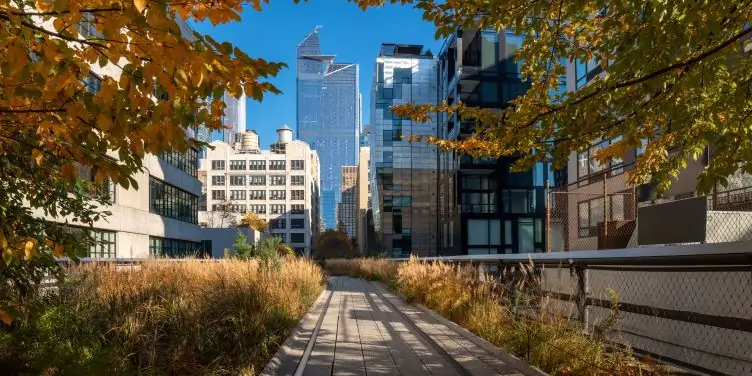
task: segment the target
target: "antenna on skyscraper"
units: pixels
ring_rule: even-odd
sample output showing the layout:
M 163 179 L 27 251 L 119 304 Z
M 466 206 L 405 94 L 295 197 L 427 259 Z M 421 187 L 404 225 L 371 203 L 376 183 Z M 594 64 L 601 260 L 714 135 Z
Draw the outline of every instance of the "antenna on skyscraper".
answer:
M 314 31 L 314 33 L 317 33 L 321 27 L 322 29 L 323 27 L 323 25 L 316 25 Z

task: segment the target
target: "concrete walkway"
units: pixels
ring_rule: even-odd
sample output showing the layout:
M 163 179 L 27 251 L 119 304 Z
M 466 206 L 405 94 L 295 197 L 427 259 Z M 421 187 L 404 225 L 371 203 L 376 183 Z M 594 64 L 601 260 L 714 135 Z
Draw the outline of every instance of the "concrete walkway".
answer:
M 539 376 L 543 373 L 423 307 L 406 304 L 402 299 L 388 291 L 383 285 L 346 277 L 335 277 L 330 279 L 328 288 L 319 298 L 301 322 L 300 326 L 284 344 L 264 370 L 263 375 L 298 375 L 313 376 L 336 375 L 531 375 Z

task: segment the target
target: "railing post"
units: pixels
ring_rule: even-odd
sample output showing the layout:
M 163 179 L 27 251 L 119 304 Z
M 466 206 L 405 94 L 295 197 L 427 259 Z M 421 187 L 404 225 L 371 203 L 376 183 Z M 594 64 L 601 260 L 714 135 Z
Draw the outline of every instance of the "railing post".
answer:
M 546 238 L 546 243 L 545 252 L 551 252 L 551 222 L 550 224 L 551 218 L 551 209 L 552 199 L 549 185 L 549 181 L 547 178 L 545 181 L 545 194 L 544 203 L 546 210 L 546 215 L 545 222 L 546 230 L 545 234 Z
M 588 323 L 589 319 L 588 306 L 589 290 L 588 271 L 586 265 L 575 265 L 575 272 L 577 276 L 577 302 L 576 300 L 579 315 L 578 319 L 582 320 L 584 330 L 588 332 Z

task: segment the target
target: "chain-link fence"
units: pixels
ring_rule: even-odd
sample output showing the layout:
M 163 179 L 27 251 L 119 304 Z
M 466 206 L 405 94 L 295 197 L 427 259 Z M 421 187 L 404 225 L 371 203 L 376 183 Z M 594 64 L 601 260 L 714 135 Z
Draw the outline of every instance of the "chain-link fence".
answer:
M 624 185 L 620 179 L 602 179 L 598 182 L 586 182 L 586 184 L 574 184 L 557 189 L 549 190 L 548 195 L 547 216 L 547 251 L 568 251 L 624 248 L 636 245 L 637 210 L 635 189 Z
M 714 244 L 667 246 L 656 246 L 618 251 L 609 250 L 588 252 L 515 255 L 496 255 L 492 258 L 476 256 L 456 256 L 442 259 L 447 261 L 485 265 L 500 286 L 527 297 L 515 300 L 515 309 L 536 319 L 539 313 L 558 315 L 569 318 L 593 335 L 619 345 L 626 345 L 643 362 L 671 365 L 668 374 L 752 376 L 752 241 L 730 244 Z
M 546 230 L 548 251 L 569 251 L 630 248 L 654 245 L 718 243 L 752 240 L 752 175 L 740 173 L 731 177 L 725 187 L 717 186 L 710 194 L 699 196 L 694 189 L 695 180 L 677 183 L 667 191 L 659 194 L 653 185 L 647 184 L 636 186 L 628 184 L 626 173 L 613 174 L 607 171 L 559 188 L 549 190 L 547 196 L 547 219 Z

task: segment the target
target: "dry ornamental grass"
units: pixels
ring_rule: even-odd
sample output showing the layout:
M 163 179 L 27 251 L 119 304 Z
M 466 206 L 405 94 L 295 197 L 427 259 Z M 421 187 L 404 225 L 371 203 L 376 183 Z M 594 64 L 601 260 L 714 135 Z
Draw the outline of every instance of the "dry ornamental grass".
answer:
M 87 374 L 205 375 L 258 374 L 323 289 L 323 274 L 319 266 L 305 259 L 290 258 L 275 264 L 261 265 L 256 261 L 225 260 L 219 261 L 188 260 L 176 262 L 152 261 L 128 268 L 90 264 L 69 268 L 58 292 L 31 302 L 28 316 L 17 321 L 13 328 L 0 328 L 0 369 L 16 374 L 76 375 Z

